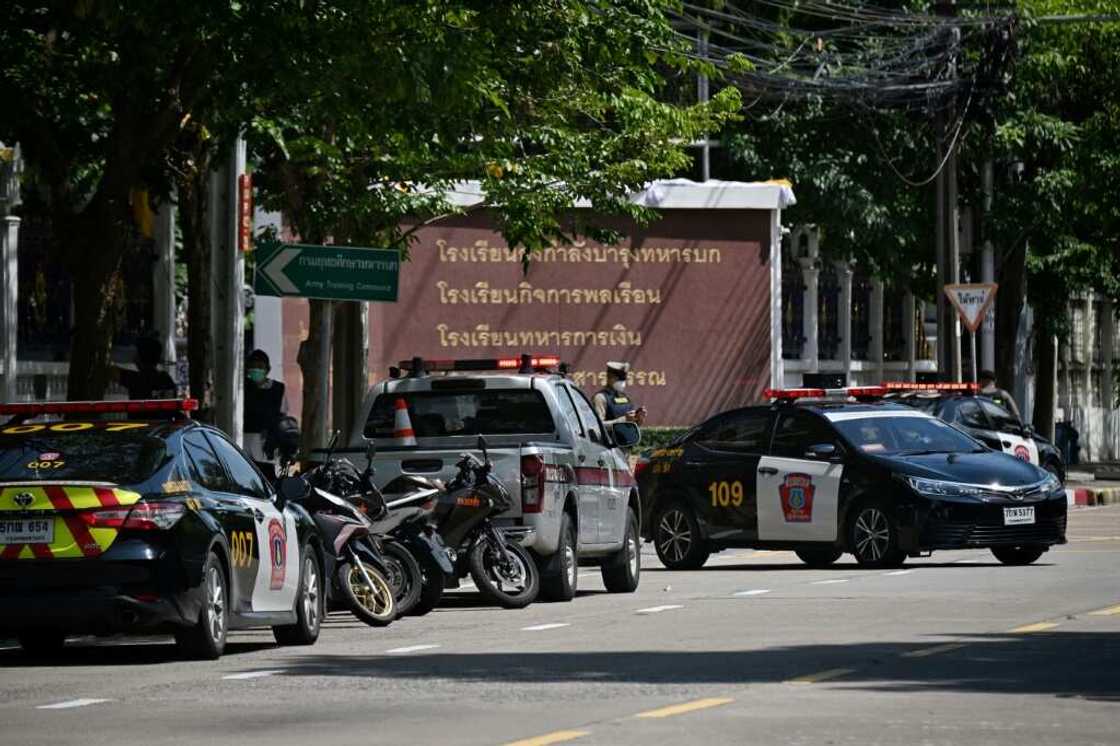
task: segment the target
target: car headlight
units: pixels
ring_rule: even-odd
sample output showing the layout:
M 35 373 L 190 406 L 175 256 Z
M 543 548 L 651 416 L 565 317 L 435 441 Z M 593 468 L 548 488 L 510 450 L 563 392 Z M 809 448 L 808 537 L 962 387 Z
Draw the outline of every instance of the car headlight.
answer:
M 974 498 L 978 499 L 987 491 L 983 486 L 915 477 L 906 477 L 907 482 L 912 489 L 924 496 L 943 498 Z
M 1046 476 L 1041 485 L 1041 490 L 1047 493 L 1058 490 L 1062 487 L 1061 483 L 1057 476 L 1047 471 Z

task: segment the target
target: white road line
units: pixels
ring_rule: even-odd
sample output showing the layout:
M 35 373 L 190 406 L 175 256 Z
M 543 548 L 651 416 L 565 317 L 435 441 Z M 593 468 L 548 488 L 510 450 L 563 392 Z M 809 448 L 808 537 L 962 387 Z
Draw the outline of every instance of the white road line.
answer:
M 909 574 L 915 571 L 909 569 L 907 570 L 900 570 L 884 573 L 885 576 L 900 576 Z
M 433 649 L 441 647 L 439 644 L 422 644 L 418 645 L 415 645 L 391 649 L 386 651 L 386 654 L 403 654 L 425 650 Z
M 954 563 L 961 564 L 971 564 L 978 563 L 980 560 L 972 559 L 959 559 L 954 561 Z
M 675 609 L 683 608 L 683 605 L 661 605 L 659 606 L 650 607 L 637 610 L 635 613 L 640 614 L 652 614 Z
M 543 624 L 535 625 L 521 628 L 522 631 L 542 631 L 567 627 L 572 625 L 569 623 L 547 623 Z
M 250 671 L 222 676 L 223 680 L 248 680 L 276 675 L 285 672 L 282 670 L 260 670 L 256 671 Z
M 36 709 L 47 710 L 68 709 L 81 707 L 114 701 L 110 699 L 92 698 L 82 698 L 52 704 L 36 706 Z
M 816 584 L 836 584 L 849 582 L 849 579 L 831 579 L 827 580 L 814 581 L 810 584 L 818 585 Z
M 754 589 L 734 593 L 733 596 L 738 597 L 744 597 L 762 595 L 771 592 L 770 589 Z

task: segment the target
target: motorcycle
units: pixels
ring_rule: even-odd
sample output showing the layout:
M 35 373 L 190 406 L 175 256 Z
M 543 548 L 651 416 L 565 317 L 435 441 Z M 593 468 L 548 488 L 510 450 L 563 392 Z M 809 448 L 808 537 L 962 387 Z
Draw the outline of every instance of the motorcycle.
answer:
M 302 505 L 314 520 L 327 544 L 325 548 L 334 567 L 332 588 L 334 597 L 343 599 L 353 615 L 370 626 L 387 626 L 398 616 L 398 610 L 394 590 L 387 579 L 392 573 L 382 549 L 372 531 L 372 524 L 365 514 L 348 501 L 318 485 L 331 484 L 340 480 L 338 462 L 330 461 L 298 476 L 287 475 L 294 453 L 281 453 L 282 476 L 277 479 L 277 491 L 284 500 Z
M 505 487 L 493 474 L 485 439 L 479 437 L 479 448 L 483 455 L 482 460 L 465 452 L 457 464 L 458 474 L 444 487 L 435 482 L 408 476 L 398 478 L 385 487 L 386 494 L 405 493 L 401 499 L 435 499 L 433 514 L 436 528 L 447 546 L 452 548 L 455 559 L 453 574 L 455 580 L 470 576 L 481 593 L 506 608 L 522 608 L 533 602 L 538 595 L 540 580 L 537 566 L 520 542 L 530 537 L 534 530 L 527 527 L 496 527 L 491 519 L 513 507 L 513 498 Z

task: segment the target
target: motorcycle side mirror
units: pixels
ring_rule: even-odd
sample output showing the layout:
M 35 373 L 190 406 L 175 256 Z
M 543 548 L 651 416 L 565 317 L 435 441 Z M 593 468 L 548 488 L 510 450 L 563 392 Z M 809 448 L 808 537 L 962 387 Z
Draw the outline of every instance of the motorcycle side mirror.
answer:
M 478 447 L 482 454 L 483 462 L 488 464 L 489 458 L 487 448 L 487 443 L 485 437 L 480 435 L 478 439 Z
M 629 448 L 635 446 L 640 442 L 641 436 L 640 428 L 636 423 L 627 421 L 615 423 L 611 428 L 615 447 L 620 448 Z
M 307 483 L 301 477 L 288 476 L 280 479 L 277 484 L 277 491 L 278 501 L 281 507 L 289 502 L 298 501 L 306 497 L 310 489 Z

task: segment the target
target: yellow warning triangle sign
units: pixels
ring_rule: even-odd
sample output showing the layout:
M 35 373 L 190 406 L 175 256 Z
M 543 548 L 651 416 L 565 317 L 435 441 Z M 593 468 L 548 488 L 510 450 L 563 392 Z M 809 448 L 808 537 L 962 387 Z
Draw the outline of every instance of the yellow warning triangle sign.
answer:
M 983 321 L 986 314 L 994 301 L 999 284 L 993 283 L 987 284 L 954 284 L 944 286 L 944 291 L 950 302 L 957 309 L 962 322 L 971 333 L 975 333 Z

